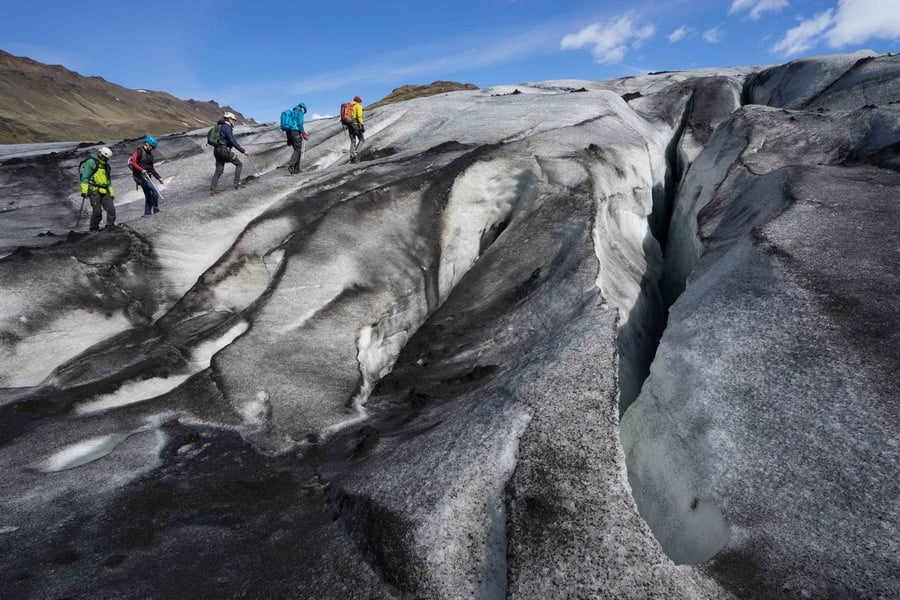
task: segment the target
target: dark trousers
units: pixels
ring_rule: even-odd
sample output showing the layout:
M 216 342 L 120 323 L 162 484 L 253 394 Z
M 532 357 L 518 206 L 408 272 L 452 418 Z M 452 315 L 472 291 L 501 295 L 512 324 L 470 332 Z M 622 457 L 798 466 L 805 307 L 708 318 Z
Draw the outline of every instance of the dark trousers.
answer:
M 145 196 L 145 215 L 150 215 L 155 208 L 158 212 L 158 206 L 159 194 L 155 188 L 147 179 L 147 178 L 137 174 L 133 174 L 133 178 L 136 184 L 140 186 Z
M 288 162 L 288 167 L 298 171 L 302 152 L 303 140 L 299 131 L 292 130 L 287 132 L 287 137 L 288 141 L 293 148 L 293 152 Z
M 211 189 L 216 189 L 220 178 L 224 171 L 224 166 L 226 162 L 235 165 L 234 184 L 241 182 L 242 162 L 231 149 L 224 146 L 217 146 L 214 151 L 216 163 L 215 171 L 211 183 Z
M 350 150 L 351 154 L 355 154 L 365 141 L 363 132 L 356 124 L 350 124 L 348 128 L 350 140 Z
M 93 231 L 99 230 L 99 226 L 102 219 L 102 213 L 104 209 L 107 215 L 106 226 L 108 228 L 112 227 L 115 223 L 116 215 L 116 210 L 114 204 L 114 200 L 107 194 L 100 194 L 96 189 L 89 192 L 88 197 L 92 208 L 92 212 L 89 229 Z

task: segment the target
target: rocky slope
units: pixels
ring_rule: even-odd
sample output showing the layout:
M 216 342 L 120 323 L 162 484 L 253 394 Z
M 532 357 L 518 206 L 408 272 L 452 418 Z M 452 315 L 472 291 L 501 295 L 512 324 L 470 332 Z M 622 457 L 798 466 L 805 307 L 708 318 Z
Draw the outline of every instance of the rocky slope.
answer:
M 479 88 L 473 84 L 463 84 L 455 82 L 439 81 L 435 81 L 430 84 L 420 85 L 407 85 L 396 88 L 389 94 L 380 100 L 366 107 L 367 110 L 394 103 L 413 99 L 426 97 L 449 92 L 464 90 L 476 90 Z
M 91 140 L 111 141 L 142 136 L 149 132 L 158 135 L 193 130 L 215 122 L 225 110 L 230 110 L 240 117 L 240 122 L 249 122 L 231 107 L 223 107 L 212 101 L 181 100 L 167 93 L 145 90 L 132 90 L 106 81 L 99 77 L 85 77 L 58 65 L 46 65 L 27 58 L 14 56 L 0 50 L 0 144 L 7 144 Z

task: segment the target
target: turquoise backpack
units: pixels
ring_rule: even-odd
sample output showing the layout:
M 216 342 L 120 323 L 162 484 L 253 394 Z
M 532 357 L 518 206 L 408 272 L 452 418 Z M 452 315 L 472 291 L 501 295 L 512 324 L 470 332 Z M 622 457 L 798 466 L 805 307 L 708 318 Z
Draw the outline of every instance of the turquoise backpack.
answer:
M 298 129 L 293 116 L 293 109 L 286 109 L 281 113 L 280 118 L 280 129 L 283 131 L 290 131 Z

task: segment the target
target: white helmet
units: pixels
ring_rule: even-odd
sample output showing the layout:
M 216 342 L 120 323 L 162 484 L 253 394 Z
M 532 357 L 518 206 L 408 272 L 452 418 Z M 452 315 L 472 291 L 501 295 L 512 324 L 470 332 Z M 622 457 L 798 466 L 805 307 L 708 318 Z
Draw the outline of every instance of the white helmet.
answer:
M 238 118 L 231 112 L 225 112 L 223 116 L 226 119 L 231 119 L 235 120 Z
M 98 152 L 100 155 L 107 159 L 107 160 L 111 158 L 113 153 L 112 152 L 108 147 L 104 146 L 99 149 Z

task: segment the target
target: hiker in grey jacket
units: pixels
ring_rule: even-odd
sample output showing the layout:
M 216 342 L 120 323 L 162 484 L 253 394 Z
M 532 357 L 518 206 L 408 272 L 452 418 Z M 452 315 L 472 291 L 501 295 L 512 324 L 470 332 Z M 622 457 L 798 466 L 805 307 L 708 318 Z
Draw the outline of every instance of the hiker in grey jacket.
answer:
M 233 147 L 246 157 L 250 154 L 236 141 L 233 132 L 233 128 L 236 123 L 236 116 L 230 112 L 226 112 L 218 122 L 219 130 L 219 143 L 214 149 L 214 155 L 216 162 L 215 171 L 211 183 L 210 194 L 214 195 L 221 194 L 221 190 L 217 189 L 219 179 L 223 173 L 225 162 L 235 165 L 234 186 L 236 190 L 247 187 L 241 180 L 242 162 L 232 150 Z

